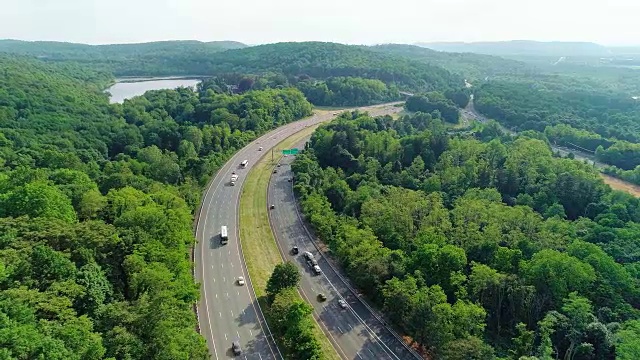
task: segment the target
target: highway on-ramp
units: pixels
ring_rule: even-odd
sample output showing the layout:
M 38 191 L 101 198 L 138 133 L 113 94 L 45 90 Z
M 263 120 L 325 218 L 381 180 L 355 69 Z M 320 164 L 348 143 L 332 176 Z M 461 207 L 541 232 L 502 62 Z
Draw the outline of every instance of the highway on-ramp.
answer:
M 197 244 L 194 250 L 195 274 L 196 281 L 201 284 L 200 302 L 196 305 L 200 331 L 207 343 L 212 359 L 221 359 L 234 357 L 231 347 L 233 341 L 239 341 L 242 351 L 241 359 L 281 359 L 282 357 L 274 343 L 258 303 L 246 268 L 238 235 L 238 206 L 243 183 L 252 166 L 276 144 L 311 125 L 328 120 L 334 116 L 328 112 L 322 112 L 305 119 L 285 125 L 266 134 L 255 140 L 239 151 L 220 169 L 205 190 L 200 209 L 196 216 L 196 236 Z M 228 228 L 228 243 L 223 246 L 220 242 L 220 234 L 222 225 Z M 230 185 L 230 177 L 234 171 L 240 176 L 234 187 Z M 373 114 L 380 113 L 380 107 L 360 108 Z M 246 284 L 242 286 L 237 283 L 240 276 L 244 277 Z M 381 109 L 391 109 L 394 105 L 386 104 Z M 243 160 L 249 161 L 246 167 L 239 166 Z
M 297 206 L 293 191 L 293 174 L 290 167 L 293 157 L 285 157 L 280 160 L 280 166 L 276 166 L 277 173 L 273 173 L 269 184 L 268 195 L 268 203 L 276 206 L 269 212 L 270 222 L 283 257 L 297 265 L 301 271 L 302 277 L 300 284 L 301 293 L 314 308 L 316 317 L 320 320 L 342 358 L 349 359 L 390 359 L 395 360 L 420 358 L 418 354 L 408 349 L 397 335 L 387 328 L 383 322 L 349 285 L 346 280 L 319 250 L 313 240 L 313 236 L 306 228 Z M 306 251 L 311 252 L 318 262 L 323 274 L 315 275 L 302 254 Z M 326 301 L 319 302 L 316 296 L 321 293 L 327 297 Z M 347 301 L 346 309 L 339 305 L 339 300 Z M 299 248 L 299 254 L 293 254 L 291 250 L 295 246 Z

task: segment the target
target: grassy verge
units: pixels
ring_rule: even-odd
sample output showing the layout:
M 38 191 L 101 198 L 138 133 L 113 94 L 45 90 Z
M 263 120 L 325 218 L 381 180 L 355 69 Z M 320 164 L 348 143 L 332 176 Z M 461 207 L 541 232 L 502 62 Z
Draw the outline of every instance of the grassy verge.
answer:
M 620 179 L 616 178 L 606 174 L 601 173 L 600 175 L 603 179 L 605 183 L 609 185 L 612 189 L 624 191 L 636 197 L 640 197 L 640 186 L 636 185 Z
M 240 201 L 240 235 L 242 247 L 248 271 L 261 307 L 267 309 L 265 288 L 268 280 L 275 266 L 283 261 L 269 224 L 267 204 L 267 192 L 269 180 L 274 166 L 280 158 L 281 149 L 289 148 L 313 132 L 317 126 L 313 126 L 291 136 L 280 143 L 273 150 L 274 157 L 272 161 L 271 151 L 265 152 L 265 156 L 251 169 L 245 181 Z M 341 360 L 327 337 L 315 322 L 314 332 L 322 347 L 323 354 L 327 360 Z

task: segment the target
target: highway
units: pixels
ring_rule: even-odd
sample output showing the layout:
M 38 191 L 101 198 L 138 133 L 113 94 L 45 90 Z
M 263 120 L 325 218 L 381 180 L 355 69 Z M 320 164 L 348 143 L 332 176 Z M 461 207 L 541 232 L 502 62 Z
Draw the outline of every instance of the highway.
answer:
M 293 191 L 293 182 L 289 182 L 293 175 L 289 166 L 294 158 L 290 156 L 280 159 L 281 166 L 275 168 L 279 171 L 273 174 L 269 184 L 268 195 L 268 204 L 274 204 L 275 208 L 269 212 L 271 225 L 278 243 L 282 256 L 298 266 L 302 274 L 300 289 L 303 296 L 315 309 L 314 315 L 323 325 L 325 332 L 329 332 L 330 338 L 341 357 L 345 359 L 415 359 L 420 357 L 406 348 L 398 337 L 385 327 L 381 321 L 348 284 L 348 282 L 340 272 L 318 249 L 313 241 L 313 236 L 306 228 L 296 203 Z M 302 255 L 305 250 L 314 254 L 322 271 L 322 275 L 314 275 Z M 319 303 L 316 296 L 320 293 L 326 294 L 327 300 Z M 339 298 L 347 301 L 347 309 L 341 308 L 338 303 Z M 296 245 L 300 251 L 298 255 L 291 254 L 291 250 Z M 303 142 L 297 147 L 303 147 Z
M 328 120 L 334 117 L 330 112 L 319 112 L 308 118 L 285 125 L 266 134 L 255 140 L 239 151 L 220 169 L 205 190 L 200 209 L 196 216 L 196 244 L 193 255 L 195 264 L 194 275 L 196 280 L 200 285 L 200 300 L 196 307 L 200 331 L 207 343 L 212 359 L 221 359 L 234 357 L 231 347 L 233 341 L 239 341 L 243 352 L 240 358 L 249 359 L 282 359 L 274 343 L 258 303 L 246 268 L 238 235 L 238 208 L 241 191 L 244 180 L 252 167 L 262 156 L 268 154 L 271 148 L 286 138 L 311 125 Z M 401 110 L 390 104 L 359 109 L 369 111 L 372 115 Z M 220 245 L 220 231 L 222 226 L 228 226 L 228 244 Z M 240 177 L 234 187 L 229 184 L 231 175 L 234 170 Z M 236 282 L 239 276 L 244 276 L 247 285 L 241 286 Z M 241 168 L 240 163 L 244 160 L 248 160 L 247 168 Z

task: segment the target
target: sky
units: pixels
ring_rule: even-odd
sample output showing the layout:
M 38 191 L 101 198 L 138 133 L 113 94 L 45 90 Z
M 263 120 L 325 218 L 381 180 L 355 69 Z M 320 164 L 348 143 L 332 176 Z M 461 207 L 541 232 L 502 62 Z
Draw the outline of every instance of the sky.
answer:
M 492 41 L 515 40 L 564 41 L 586 41 L 609 45 L 640 45 L 640 0 L 401 0 L 198 0 L 3 0 L 0 15 L 0 38 L 77 42 L 93 44 L 143 42 L 165 40 L 233 40 L 252 45 L 285 41 L 327 41 L 351 44 L 408 43 L 443 41 Z

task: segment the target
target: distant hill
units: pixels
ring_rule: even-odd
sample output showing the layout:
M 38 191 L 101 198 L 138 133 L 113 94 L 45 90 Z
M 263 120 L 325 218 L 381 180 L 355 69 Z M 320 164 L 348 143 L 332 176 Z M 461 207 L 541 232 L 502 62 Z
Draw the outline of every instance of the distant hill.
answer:
M 237 49 L 247 47 L 240 42 L 226 41 L 204 42 L 190 40 L 186 41 L 164 41 L 144 43 L 124 44 L 92 45 L 73 43 L 41 41 L 32 42 L 15 40 L 0 40 L 0 52 L 10 53 L 33 56 L 47 61 L 69 61 L 87 64 L 105 71 L 109 71 L 119 75 L 121 69 L 128 67 L 154 69 L 150 73 L 160 75 L 188 75 L 172 65 L 175 61 L 178 68 L 180 60 L 197 57 L 205 58 L 213 54 L 231 49 Z
M 462 76 L 452 74 L 438 65 L 410 59 L 402 56 L 375 51 L 368 47 L 322 42 L 289 42 L 256 46 L 214 54 L 208 61 L 210 71 L 214 73 L 226 73 L 230 72 L 259 74 L 268 72 L 281 73 L 288 76 L 306 76 L 319 79 L 342 76 L 350 76 L 381 80 L 386 83 L 394 83 L 402 88 L 416 90 L 430 90 L 462 87 L 464 82 Z
M 111 71 L 117 76 L 213 75 L 234 73 L 241 74 L 281 74 L 288 77 L 322 79 L 347 76 L 381 80 L 388 84 L 395 84 L 406 90 L 438 90 L 463 87 L 463 76 L 453 74 L 438 65 L 396 54 L 374 51 L 367 47 L 320 42 L 280 43 L 247 47 L 243 44 L 232 42 L 203 43 L 196 41 L 173 41 L 137 44 L 103 45 L 95 46 L 79 44 L 40 42 L 33 43 L 9 40 L 0 41 L 0 51 L 32 55 L 48 61 L 70 61 L 88 64 L 95 68 Z
M 8 39 L 6 40 L 0 40 L 0 52 L 6 52 L 56 58 L 79 58 L 83 56 L 112 56 L 116 57 L 135 54 L 139 56 L 149 55 L 147 54 L 169 51 L 173 52 L 184 51 L 222 51 L 230 49 L 237 49 L 246 47 L 246 45 L 239 42 L 231 41 L 224 41 L 202 42 L 193 40 L 179 41 L 164 41 L 143 43 L 121 44 L 93 45 L 63 42 L 41 41 L 30 41 L 12 40 Z
M 608 56 L 612 52 L 606 47 L 598 44 L 587 42 L 543 42 L 524 40 L 513 40 L 515 41 L 493 42 L 446 42 L 418 43 L 415 45 L 439 51 L 454 52 L 465 52 L 503 56 L 552 56 L 556 57 L 567 56 Z
M 471 82 L 494 76 L 501 75 L 529 74 L 535 71 L 534 67 L 522 62 L 503 58 L 497 56 L 469 53 L 458 53 L 437 51 L 419 46 L 400 44 L 385 44 L 367 47 L 371 50 L 398 56 L 435 65 L 440 66 L 450 71 L 461 75 Z

